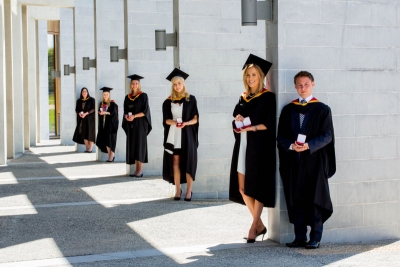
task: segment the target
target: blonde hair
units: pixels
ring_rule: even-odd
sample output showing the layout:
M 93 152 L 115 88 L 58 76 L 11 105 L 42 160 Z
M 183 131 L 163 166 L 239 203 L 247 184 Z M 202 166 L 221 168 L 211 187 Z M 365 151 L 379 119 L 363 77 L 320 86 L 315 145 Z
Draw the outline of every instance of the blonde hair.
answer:
M 103 95 L 105 93 L 109 93 L 109 97 L 107 101 L 104 101 L 104 97 L 102 94 L 102 103 L 104 103 L 108 106 L 110 106 L 111 99 L 111 95 L 110 92 L 103 92 Z
M 255 94 L 260 93 L 265 86 L 264 81 L 265 75 L 259 66 L 254 64 L 248 64 L 250 65 L 246 65 L 245 69 L 243 71 L 243 82 L 246 92 L 247 95 L 251 94 L 250 93 L 250 88 L 247 83 L 246 78 L 247 73 L 248 69 L 252 68 L 253 67 L 255 68 L 257 73 L 258 73 L 260 81 L 257 89 L 255 93 Z
M 141 89 L 141 84 L 139 80 L 137 80 L 138 82 L 138 92 L 139 92 L 143 91 Z M 132 82 L 133 81 L 135 80 L 131 80 L 129 87 L 130 87 L 130 92 L 133 93 L 133 90 L 131 86 Z
M 171 99 L 176 99 L 182 97 L 182 96 L 185 97 L 186 101 L 189 101 L 190 95 L 187 91 L 186 88 L 185 81 L 182 77 L 176 76 L 171 79 Z M 175 81 L 176 81 L 179 80 L 183 83 L 183 89 L 181 93 L 180 94 L 174 90 L 173 85 Z

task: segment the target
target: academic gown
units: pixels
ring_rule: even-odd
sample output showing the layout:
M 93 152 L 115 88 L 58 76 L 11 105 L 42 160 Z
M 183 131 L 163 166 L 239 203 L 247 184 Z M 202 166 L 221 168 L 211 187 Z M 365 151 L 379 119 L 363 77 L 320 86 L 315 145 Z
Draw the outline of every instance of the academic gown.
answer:
M 245 164 L 246 169 L 244 191 L 246 195 L 251 197 L 264 204 L 265 207 L 275 207 L 275 183 L 276 161 L 276 105 L 275 94 L 265 89 L 262 92 L 250 98 L 246 97 L 246 93 L 242 94 L 233 112 L 234 117 L 239 114 L 245 117 L 249 117 L 252 125 L 264 124 L 268 130 L 247 131 L 247 142 Z M 230 176 L 229 200 L 245 205 L 242 196 L 239 191 L 237 166 L 241 139 L 241 134 L 233 132 L 235 139 L 235 143 L 232 156 Z M 236 128 L 233 120 L 233 128 Z
M 127 135 L 126 148 L 126 164 L 135 164 L 135 159 L 143 163 L 148 163 L 148 157 L 147 136 L 152 129 L 150 111 L 147 93 L 140 92 L 135 96 L 129 94 L 125 97 L 124 102 L 124 114 L 123 118 L 122 127 Z M 143 112 L 145 116 L 136 118 L 131 122 L 126 120 L 125 117 L 130 111 L 134 115 Z
M 186 183 L 186 173 L 190 174 L 194 182 L 197 168 L 197 157 L 198 139 L 199 117 L 197 106 L 197 102 L 195 96 L 191 95 L 189 101 L 183 100 L 182 121 L 187 122 L 197 115 L 198 122 L 192 125 L 188 125 L 181 129 L 181 148 L 180 161 L 181 183 Z M 164 150 L 163 161 L 163 179 L 175 185 L 173 174 L 173 155 Z M 166 146 L 166 144 L 169 132 L 170 126 L 165 123 L 167 119 L 173 119 L 171 108 L 172 100 L 169 98 L 164 101 L 162 108 L 163 114 L 164 138 L 163 145 Z
M 106 146 L 110 148 L 112 152 L 115 152 L 116 143 L 117 139 L 117 134 L 119 121 L 118 116 L 118 107 L 115 102 L 111 101 L 109 106 L 106 112 L 110 112 L 110 115 L 102 115 L 98 114 L 98 130 L 96 143 L 97 147 L 99 147 L 103 153 L 108 153 Z M 103 120 L 105 116 L 105 121 L 103 126 Z M 102 105 L 102 101 L 99 106 L 100 108 Z
M 95 99 L 91 97 L 85 100 L 79 99 L 76 102 L 76 108 L 75 110 L 77 114 L 77 125 L 73 137 L 73 141 L 80 144 L 84 144 L 84 139 L 93 142 L 95 141 Z M 84 117 L 86 118 L 81 118 L 79 115 L 80 111 L 84 113 L 88 112 L 89 114 Z
M 315 204 L 321 210 L 323 223 L 333 214 L 333 208 L 330 196 L 329 189 L 328 179 L 335 174 L 336 166 L 334 144 L 334 132 L 330 107 L 313 98 L 308 104 L 300 104 L 297 99 L 284 107 L 280 115 L 277 138 L 280 162 L 280 172 L 284 187 L 285 197 L 287 205 L 290 223 L 293 223 L 294 219 L 293 208 L 295 204 L 300 204 L 310 208 Z M 310 149 L 299 153 L 289 149 L 290 145 L 296 141 L 299 133 L 306 135 L 306 140 Z M 300 126 L 299 113 L 306 114 L 301 129 Z

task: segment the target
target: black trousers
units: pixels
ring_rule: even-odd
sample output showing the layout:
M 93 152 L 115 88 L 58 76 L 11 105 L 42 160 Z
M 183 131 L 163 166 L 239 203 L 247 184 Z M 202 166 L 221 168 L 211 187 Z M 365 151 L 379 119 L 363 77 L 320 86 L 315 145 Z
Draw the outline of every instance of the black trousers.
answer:
M 306 205 L 295 205 L 293 209 L 294 220 L 293 222 L 294 226 L 295 238 L 297 240 L 307 240 L 307 225 L 310 225 L 311 229 L 310 236 L 310 241 L 320 242 L 322 235 L 323 229 L 322 214 L 320 209 L 317 205 L 313 204 Z

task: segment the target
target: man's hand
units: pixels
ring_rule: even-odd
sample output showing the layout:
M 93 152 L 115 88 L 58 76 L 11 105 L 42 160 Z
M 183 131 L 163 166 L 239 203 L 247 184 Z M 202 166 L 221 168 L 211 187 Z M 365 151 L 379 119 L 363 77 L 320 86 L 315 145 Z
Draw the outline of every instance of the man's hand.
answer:
M 305 143 L 302 145 L 298 145 L 295 143 L 292 144 L 292 149 L 297 152 L 302 152 L 309 149 L 308 144 L 309 143 Z

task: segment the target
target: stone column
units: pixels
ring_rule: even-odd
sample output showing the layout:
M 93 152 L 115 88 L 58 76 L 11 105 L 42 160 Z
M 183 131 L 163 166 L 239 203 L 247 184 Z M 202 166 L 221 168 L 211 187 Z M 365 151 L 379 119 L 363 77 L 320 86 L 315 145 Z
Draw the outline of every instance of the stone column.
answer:
M 76 106 L 76 86 L 75 84 L 76 74 L 72 73 L 68 76 L 64 76 L 64 65 L 67 64 L 76 69 L 75 47 L 74 46 L 75 42 L 74 19 L 74 10 L 70 8 L 60 9 L 60 55 L 61 77 L 61 100 L 61 126 L 60 137 L 62 145 L 73 145 L 74 143 L 72 140 L 75 129 L 76 121 L 75 104 Z
M 82 86 L 88 88 L 90 95 L 95 98 L 97 103 L 96 93 L 98 89 L 96 81 L 96 68 L 91 68 L 88 70 L 83 70 L 83 57 L 88 57 L 91 59 L 95 59 L 95 39 L 94 34 L 95 30 L 94 21 L 95 21 L 94 14 L 94 1 L 75 1 L 74 17 L 75 55 L 75 65 L 76 69 L 75 80 L 75 88 L 74 103 L 69 112 L 75 113 L 75 105 L 76 101 L 79 97 Z M 82 152 L 86 149 L 84 145 L 76 145 L 77 151 Z M 76 119 L 71 127 L 75 130 L 76 124 Z M 96 151 L 96 145 L 93 146 L 93 151 Z
M 121 127 L 123 110 L 123 103 L 125 95 L 125 87 L 126 77 L 125 60 L 120 60 L 118 63 L 114 62 L 110 62 L 110 46 L 117 46 L 121 49 L 125 49 L 124 28 L 124 0 L 116 0 L 111 2 L 106 0 L 96 0 L 96 19 L 95 26 L 97 73 L 97 80 L 98 88 L 96 88 L 96 100 L 98 105 L 102 98 L 102 91 L 97 90 L 105 86 L 114 89 L 110 92 L 111 98 L 119 105 L 119 118 L 120 120 L 115 155 L 115 161 L 125 161 L 125 134 Z M 99 149 L 97 158 L 101 161 L 106 161 L 108 157 L 107 153 L 102 153 Z
M 14 142 L 15 138 L 14 133 L 14 118 L 15 120 L 14 111 L 14 105 L 13 101 L 14 97 L 13 83 L 12 79 L 13 71 L 12 67 L 13 63 L 12 56 L 13 44 L 11 26 L 11 0 L 4 0 L 4 15 L 5 35 L 5 50 L 9 52 L 5 54 L 5 79 L 6 87 L 5 85 L 6 93 L 6 109 L 7 131 L 6 135 L 7 139 L 7 158 L 13 159 L 15 156 L 15 146 Z
M 14 122 L 13 126 L 14 130 L 14 148 L 15 156 L 21 155 L 24 151 L 24 116 L 25 112 L 23 84 L 23 64 L 22 27 L 22 8 L 17 0 L 11 0 L 10 10 L 11 14 L 11 35 L 13 49 L 10 50 L 12 62 L 12 76 L 10 80 L 12 85 L 13 95 L 13 100 Z
M 230 167 L 234 141 L 231 123 L 233 118 L 232 113 L 240 95 L 244 90 L 242 79 L 242 67 L 250 53 L 257 55 L 264 58 L 266 53 L 265 24 L 261 23 L 256 27 L 241 27 L 241 1 L 197 1 L 181 0 L 179 4 L 179 50 L 180 66 L 182 70 L 190 74 L 186 84 L 189 92 L 196 96 L 199 110 L 199 133 L 198 166 L 196 180 L 193 187 L 194 197 L 201 198 L 228 198 Z
M 0 107 L 0 165 L 5 165 L 7 161 L 7 120 L 6 116 L 7 112 L 6 99 L 6 87 L 5 78 L 6 80 L 5 71 L 5 39 L 4 16 L 4 0 L 1 0 L 0 3 L 0 100 L 1 98 Z
M 163 138 L 162 113 L 162 102 L 169 96 L 171 88 L 170 83 L 165 78 L 174 69 L 173 56 L 173 48 L 168 47 L 166 51 L 160 52 L 155 50 L 155 29 L 166 29 L 167 33 L 173 33 L 173 10 L 172 1 L 166 1 L 128 0 L 128 20 L 127 24 L 128 30 L 128 62 L 129 74 L 135 73 L 144 77 L 141 81 L 142 90 L 149 96 L 149 103 L 151 111 L 152 123 L 152 130 L 148 136 L 148 163 L 143 165 L 143 172 L 147 175 L 158 175 L 162 174 Z M 135 165 L 127 165 L 127 173 L 133 173 L 135 169 Z M 125 86 L 125 94 L 129 93 L 129 87 Z

